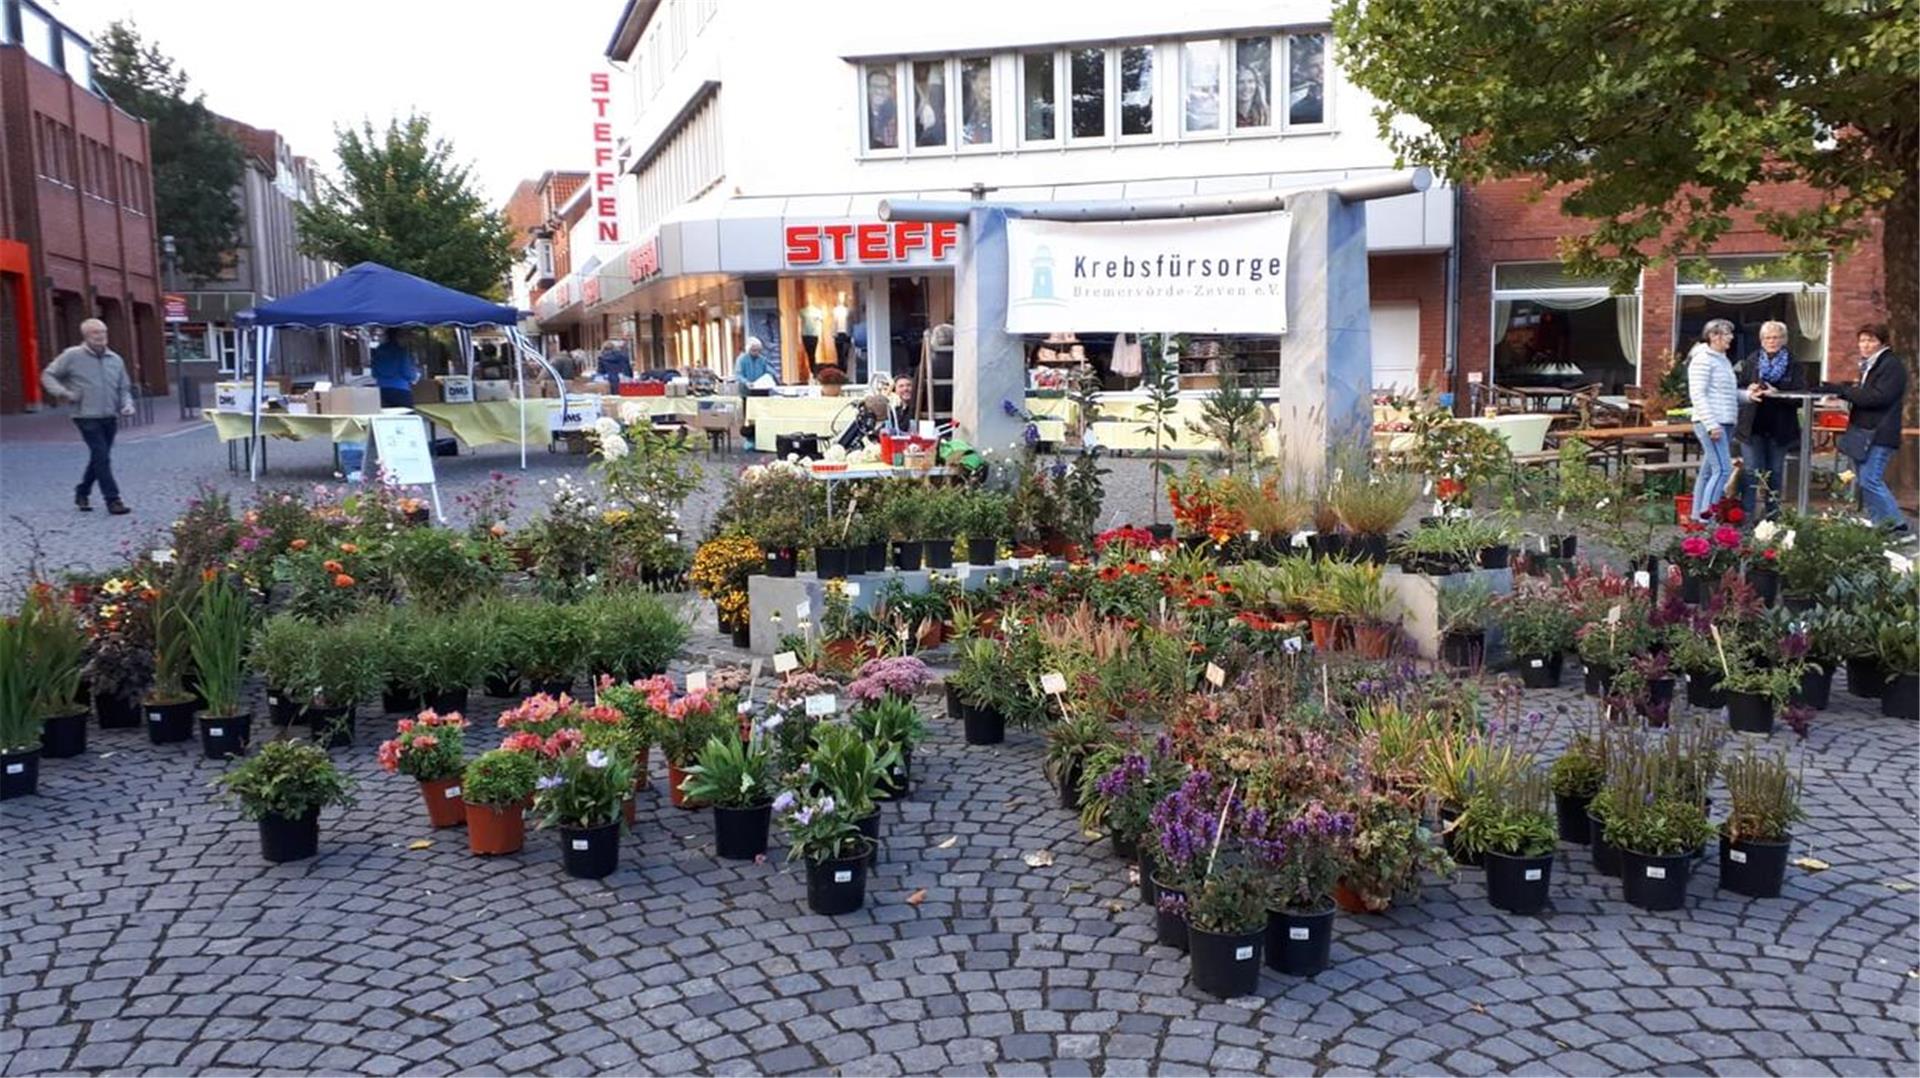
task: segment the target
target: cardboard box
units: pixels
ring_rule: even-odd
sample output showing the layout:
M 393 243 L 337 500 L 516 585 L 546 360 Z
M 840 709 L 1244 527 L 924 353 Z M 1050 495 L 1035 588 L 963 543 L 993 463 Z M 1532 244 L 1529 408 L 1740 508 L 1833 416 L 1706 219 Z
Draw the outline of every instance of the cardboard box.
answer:
M 502 401 L 510 399 L 512 392 L 512 383 L 506 380 L 476 380 L 472 383 L 473 389 L 473 398 L 476 402 L 487 401 Z
M 285 409 L 288 414 L 308 415 L 322 413 L 320 391 L 309 390 L 298 394 L 291 394 L 283 398 Z
M 352 415 L 375 414 L 380 412 L 380 395 L 377 386 L 333 387 L 320 393 L 320 414 L 333 415 Z
M 214 407 L 217 412 L 250 413 L 253 409 L 253 384 L 249 382 L 214 382 Z M 263 395 L 272 393 L 271 389 L 265 389 Z
M 435 378 L 441 397 L 443 403 L 472 403 L 474 399 L 474 379 L 464 375 L 454 375 Z

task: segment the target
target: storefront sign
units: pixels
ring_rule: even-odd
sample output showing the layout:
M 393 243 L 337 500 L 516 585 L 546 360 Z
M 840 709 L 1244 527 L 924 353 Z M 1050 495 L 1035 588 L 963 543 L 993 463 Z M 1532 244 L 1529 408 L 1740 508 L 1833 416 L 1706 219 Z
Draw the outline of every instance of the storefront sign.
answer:
M 596 222 L 597 241 L 603 243 L 618 243 L 620 239 L 615 189 L 615 142 L 610 114 L 611 92 L 611 75 L 606 72 L 591 72 L 590 77 L 590 99 L 594 115 L 592 126 L 593 162 L 591 181 L 593 188 L 590 199 L 591 212 Z
M 1286 213 L 1178 220 L 1080 223 L 1017 219 L 1007 221 L 1009 306 L 1006 329 L 1015 333 L 1160 331 L 1278 335 L 1286 332 L 1286 271 L 1291 219 Z
M 958 246 L 960 225 L 956 222 L 900 222 L 849 223 L 785 226 L 785 259 L 788 266 L 807 266 L 827 264 L 884 264 L 920 261 L 946 262 Z
M 601 293 L 600 280 L 597 275 L 592 275 L 583 279 L 581 288 L 583 305 L 592 306 L 599 302 Z
M 658 275 L 661 271 L 658 236 L 655 236 L 630 250 L 627 255 L 627 268 L 630 281 L 637 284 Z
M 163 301 L 165 310 L 164 321 L 171 323 L 182 323 L 190 321 L 188 303 L 187 299 L 184 295 L 169 293 L 164 295 Z

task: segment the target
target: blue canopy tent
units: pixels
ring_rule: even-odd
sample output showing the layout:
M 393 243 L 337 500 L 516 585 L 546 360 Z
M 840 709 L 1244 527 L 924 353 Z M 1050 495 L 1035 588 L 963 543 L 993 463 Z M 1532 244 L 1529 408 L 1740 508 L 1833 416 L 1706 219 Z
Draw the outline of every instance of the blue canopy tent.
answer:
M 373 262 L 362 262 L 329 281 L 301 293 L 242 312 L 237 319 L 251 326 L 254 386 L 252 448 L 259 448 L 259 420 L 264 374 L 276 332 L 281 328 L 310 329 L 341 327 L 456 326 L 460 348 L 470 375 L 473 363 L 471 332 L 475 327 L 492 326 L 505 330 L 520 358 L 534 360 L 560 385 L 557 373 L 517 330 L 521 312 L 512 306 L 500 305 Z M 524 399 L 524 364 L 515 363 L 517 394 Z M 521 419 L 521 465 L 526 466 L 524 410 Z M 250 478 L 257 478 L 257 453 L 250 452 Z M 243 349 L 250 341 L 243 335 Z

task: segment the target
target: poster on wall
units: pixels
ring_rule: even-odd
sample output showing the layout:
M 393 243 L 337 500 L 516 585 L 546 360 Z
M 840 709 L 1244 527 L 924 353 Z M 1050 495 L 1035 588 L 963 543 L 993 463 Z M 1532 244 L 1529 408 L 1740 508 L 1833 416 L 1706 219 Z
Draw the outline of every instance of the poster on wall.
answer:
M 1083 223 L 1022 219 L 1008 220 L 1008 331 L 1017 333 L 1157 331 L 1175 326 L 1180 332 L 1278 335 L 1287 332 L 1285 275 L 1292 217 L 1285 212 L 1198 219 Z

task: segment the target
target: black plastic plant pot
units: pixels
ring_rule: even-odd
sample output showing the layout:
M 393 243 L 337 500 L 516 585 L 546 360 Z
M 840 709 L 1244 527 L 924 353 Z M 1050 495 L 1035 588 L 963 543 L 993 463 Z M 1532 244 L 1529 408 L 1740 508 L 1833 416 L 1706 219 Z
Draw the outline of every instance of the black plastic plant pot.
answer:
M 946 714 L 949 719 L 955 721 L 963 721 L 969 709 L 961 697 L 958 688 L 950 683 L 943 686 Z
M 1607 876 L 1618 877 L 1622 874 L 1622 855 L 1620 850 L 1607 841 L 1603 822 L 1589 813 L 1589 829 L 1591 854 L 1595 871 Z
M 796 570 L 796 552 L 793 547 L 767 549 L 765 556 L 765 573 L 769 576 L 779 578 L 793 578 Z
M 305 710 L 306 720 L 314 743 L 326 749 L 345 747 L 353 745 L 355 717 L 354 709 L 350 707 L 334 708 L 309 708 Z
M 1336 559 L 1344 556 L 1346 549 L 1346 536 L 1341 533 L 1319 533 L 1312 537 L 1310 547 L 1314 553 L 1325 559 Z
M 199 733 L 204 755 L 207 759 L 225 759 L 243 754 L 250 742 L 252 713 L 230 716 L 202 716 L 198 719 Z
M 300 718 L 303 709 L 290 694 L 282 690 L 269 687 L 266 694 L 268 704 L 270 721 L 279 727 L 287 727 Z
M 990 707 L 983 708 L 969 707 L 964 718 L 964 730 L 965 742 L 970 745 L 993 745 L 1005 742 L 1006 720 L 1004 714 Z
M 1761 568 L 1750 568 L 1746 574 L 1746 582 L 1756 593 L 1761 602 L 1768 606 L 1774 605 L 1778 598 L 1780 579 L 1778 572 L 1774 570 Z
M 1590 798 L 1564 796 L 1556 793 L 1554 797 L 1555 802 L 1558 834 L 1561 841 L 1584 846 L 1589 843 L 1592 833 L 1588 808 Z
M 871 853 L 863 852 L 852 857 L 807 862 L 807 903 L 811 911 L 822 915 L 835 916 L 856 911 L 864 905 L 868 859 Z
M 614 873 L 618 862 L 620 827 L 619 820 L 607 824 L 582 828 L 561 826 L 560 831 L 564 870 L 568 876 L 585 879 L 600 879 Z
M 421 710 L 421 698 L 417 692 L 394 686 L 389 686 L 382 691 L 382 709 L 384 714 L 398 714 L 411 715 Z
M 1639 580 L 1638 573 L 1645 573 L 1646 586 L 1649 604 L 1657 604 L 1662 578 L 1659 556 L 1650 554 L 1630 559 L 1630 571 L 1634 573 L 1636 586 Z
M 1482 867 L 1482 855 L 1477 852 L 1468 852 L 1456 847 L 1453 831 L 1443 829 L 1459 817 L 1459 811 L 1443 807 L 1440 811 L 1440 820 L 1443 830 L 1441 837 L 1443 847 L 1460 867 Z
M 1788 699 L 1791 704 L 1809 707 L 1817 711 L 1825 711 L 1830 705 L 1833 676 L 1833 670 L 1808 666 L 1803 671 L 1798 685 Z
M 743 624 L 733 628 L 730 633 L 730 642 L 736 649 L 747 649 L 751 647 L 751 631 L 750 624 Z
M 469 690 L 464 687 L 437 692 L 427 697 L 423 702 L 426 708 L 430 708 L 443 715 L 454 712 L 463 712 L 468 708 L 470 696 Z
M 37 795 L 37 784 L 41 751 L 34 748 L 21 751 L 0 753 L 0 800 Z
M 1716 709 L 1726 706 L 1727 694 L 1721 687 L 1722 675 L 1718 670 L 1690 671 L 1687 676 L 1687 702 L 1696 707 L 1708 709 Z
M 1170 887 L 1156 878 L 1153 882 L 1155 891 L 1156 939 L 1158 943 L 1182 951 L 1189 950 L 1189 928 L 1186 916 L 1186 895 L 1184 891 Z
M 969 564 L 982 566 L 996 564 L 998 544 L 996 539 L 969 538 L 966 545 L 966 556 Z
M 1158 889 L 1153 874 L 1153 869 L 1150 851 L 1142 849 L 1135 864 L 1135 869 L 1138 880 L 1138 892 L 1141 903 L 1149 907 L 1157 907 Z
M 1083 763 L 1077 758 L 1065 769 L 1057 786 L 1057 792 L 1061 808 L 1071 812 L 1077 812 L 1080 807 L 1080 783 L 1083 772 Z
M 1265 931 L 1263 927 L 1248 932 L 1234 933 L 1216 933 L 1194 928 L 1188 930 L 1191 980 L 1196 988 L 1218 998 L 1227 999 L 1250 995 L 1257 990 L 1263 955 Z
M 1564 560 L 1573 559 L 1577 553 L 1578 542 L 1577 535 L 1549 535 L 1547 540 L 1548 552 L 1550 556 Z
M 1682 573 L 1682 600 L 1688 604 L 1697 605 L 1703 604 L 1706 600 L 1706 583 L 1703 579 L 1688 573 Z
M 872 813 L 855 821 L 856 825 L 868 841 L 868 852 L 865 860 L 869 867 L 877 867 L 878 855 L 882 840 L 882 812 L 877 806 Z
M 1847 684 L 1849 693 L 1860 698 L 1880 698 L 1886 689 L 1886 673 L 1877 655 L 1846 659 Z
M 485 695 L 495 698 L 512 698 L 521 696 L 522 680 L 516 676 L 490 672 L 483 680 L 483 691 Z
M 934 569 L 949 569 L 953 566 L 954 542 L 949 538 L 923 540 L 924 560 L 927 567 Z
M 865 565 L 867 573 L 882 572 L 887 569 L 889 560 L 889 544 L 883 540 L 876 540 L 865 545 Z
M 1744 840 L 1731 843 L 1723 833 L 1719 841 L 1719 887 L 1753 898 L 1774 898 L 1781 895 L 1791 842 L 1789 838 L 1775 842 Z
M 724 859 L 749 861 L 764 854 L 767 850 L 771 818 L 771 803 L 744 808 L 714 807 L 714 814 L 717 855 Z
M 1509 567 L 1511 551 L 1510 545 L 1504 543 L 1480 549 L 1478 560 L 1479 568 L 1491 570 L 1504 569 Z
M 912 761 L 911 750 L 903 746 L 900 750 L 900 759 L 888 768 L 888 772 L 879 780 L 877 798 L 882 801 L 903 800 L 910 796 L 912 781 Z
M 1523 685 L 1528 688 L 1559 688 L 1564 666 L 1564 656 L 1560 654 L 1551 656 L 1528 656 L 1520 658 L 1518 668 Z
M 1629 904 L 1649 911 L 1668 911 L 1683 909 L 1694 856 L 1691 852 L 1672 855 L 1654 856 L 1624 850 L 1620 852 L 1624 897 Z
M 1113 852 L 1120 860 L 1130 863 L 1136 861 L 1139 855 L 1138 836 L 1123 833 L 1116 829 L 1111 832 L 1109 836 Z
M 921 568 L 924 551 L 923 544 L 919 541 L 900 540 L 894 542 L 892 546 L 894 567 L 903 571 L 914 571 Z
M 315 808 L 298 817 L 286 817 L 269 814 L 258 821 L 262 856 L 267 862 L 282 863 L 302 860 L 313 857 L 317 853 L 319 832 L 319 809 Z
M 1505 912 L 1524 915 L 1537 913 L 1546 907 L 1549 899 L 1553 858 L 1551 854 L 1532 857 L 1511 856 L 1490 851 L 1484 854 L 1483 861 L 1486 872 L 1488 898 L 1491 905 Z
M 44 721 L 40 737 L 40 753 L 43 758 L 53 759 L 70 758 L 84 754 L 87 746 L 89 720 L 92 714 L 87 710 L 77 710 L 68 714 L 52 716 Z
M 1157 542 L 1163 543 L 1172 540 L 1174 532 L 1172 524 L 1151 524 L 1146 529 L 1151 537 Z
M 1388 559 L 1388 540 L 1386 535 L 1370 534 L 1372 535 L 1355 535 L 1347 537 L 1346 546 L 1348 554 L 1360 560 L 1374 564 L 1385 564 Z
M 541 680 L 533 680 L 528 683 L 529 692 L 536 694 L 544 694 L 556 697 L 563 695 L 571 694 L 574 683 L 572 676 Z
M 1912 721 L 1920 719 L 1920 677 L 1913 674 L 1900 674 L 1886 681 L 1881 700 L 1881 711 L 1884 716 Z
M 101 694 L 97 694 L 92 702 L 101 729 L 128 729 L 140 727 L 143 720 L 143 708 L 140 699 Z
M 1774 711 L 1773 700 L 1766 695 L 1733 691 L 1725 693 L 1730 725 L 1734 732 L 1766 735 L 1772 732 L 1774 725 Z
M 1306 913 L 1269 910 L 1265 935 L 1265 964 L 1269 968 L 1286 975 L 1311 978 L 1328 967 L 1336 907 L 1331 904 L 1321 911 Z
M 177 703 L 155 704 L 150 703 L 145 706 L 146 729 L 150 742 L 154 744 L 169 744 L 190 740 L 194 734 L 193 717 L 196 706 L 193 700 L 189 699 Z
M 1605 695 L 1610 691 L 1615 672 L 1611 667 L 1596 663 L 1590 663 L 1584 667 L 1584 690 L 1588 696 L 1597 697 Z
M 848 574 L 848 552 L 845 547 L 835 546 L 815 546 L 814 551 L 816 574 L 820 580 L 843 579 Z
M 1460 670 L 1472 670 L 1480 668 L 1484 664 L 1485 636 L 1483 629 L 1461 632 L 1448 632 L 1442 640 L 1442 658 L 1448 665 Z

